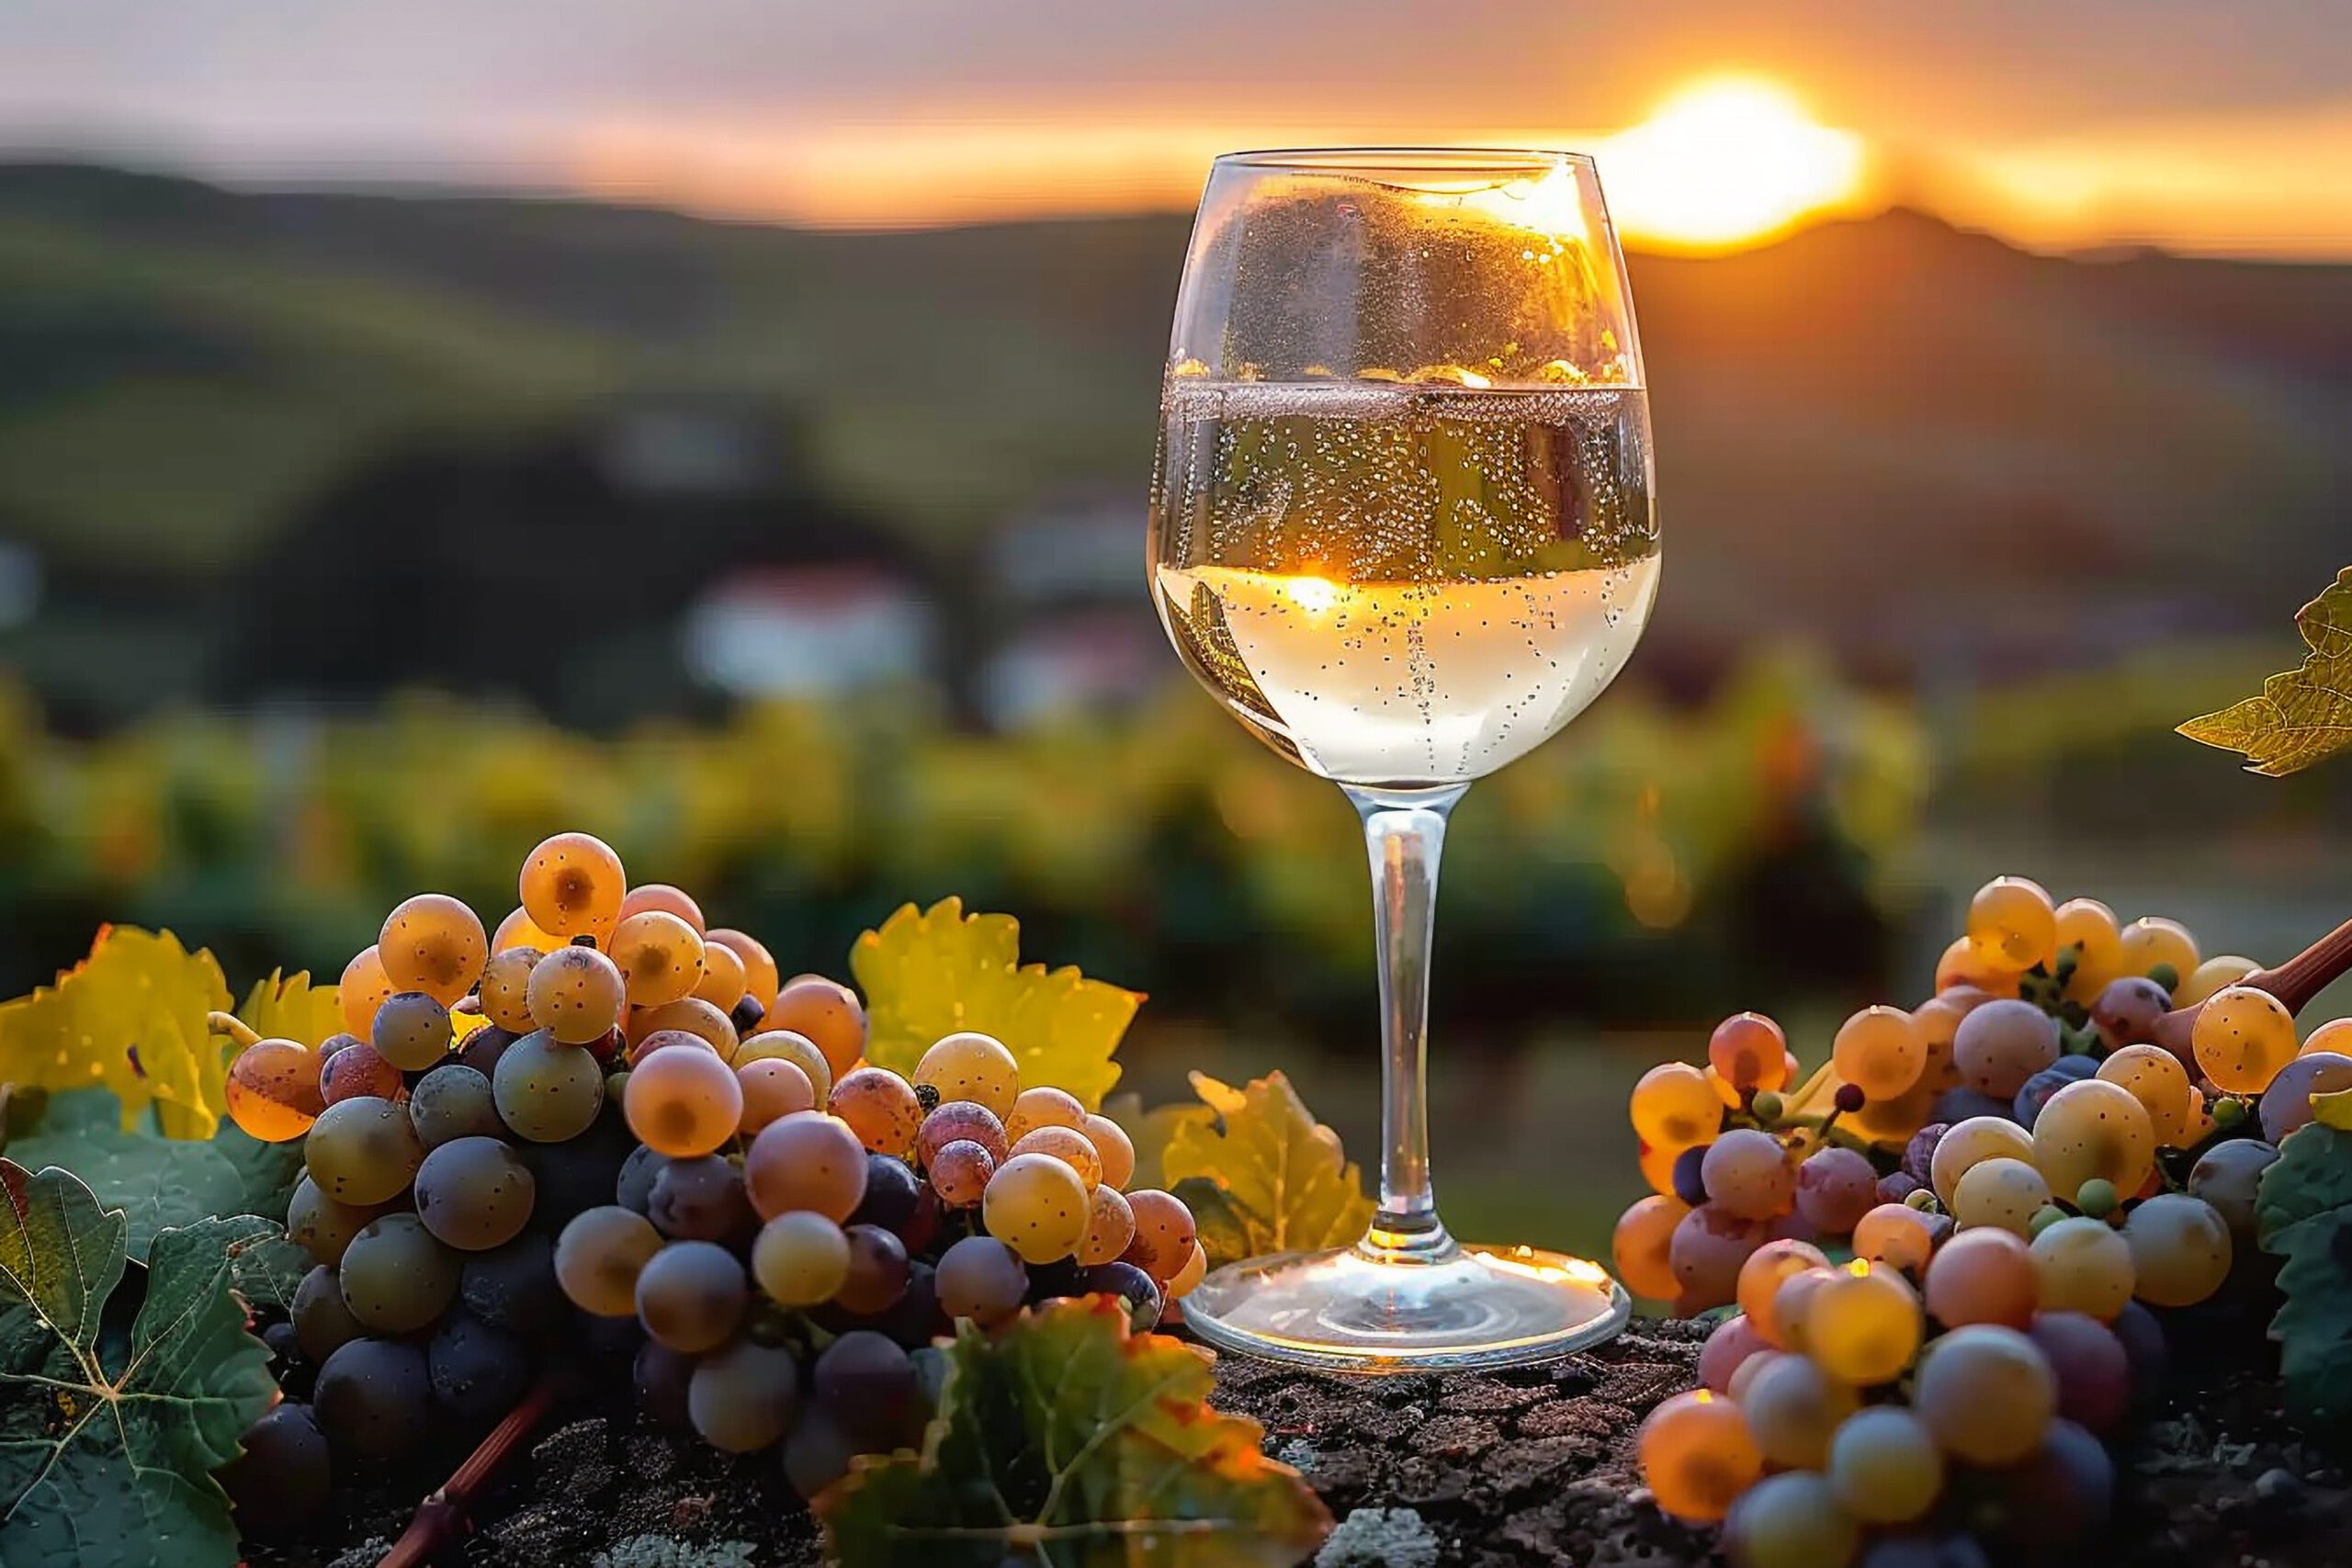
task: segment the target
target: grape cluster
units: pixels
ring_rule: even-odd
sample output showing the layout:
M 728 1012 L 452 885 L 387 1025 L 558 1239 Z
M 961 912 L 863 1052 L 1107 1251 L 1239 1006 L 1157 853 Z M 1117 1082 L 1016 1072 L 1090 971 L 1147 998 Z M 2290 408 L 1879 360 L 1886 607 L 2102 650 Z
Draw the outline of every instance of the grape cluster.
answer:
M 1127 1190 L 1136 1156 L 1118 1125 L 1049 1085 L 1021 1086 L 1014 1055 L 988 1034 L 951 1033 L 925 1053 L 912 1080 L 865 1062 L 866 1012 L 854 990 L 818 975 L 784 980 L 767 949 L 741 931 L 709 929 L 693 897 L 665 884 L 628 887 L 617 855 L 594 837 L 567 832 L 539 844 L 522 867 L 519 905 L 491 935 L 461 902 L 431 893 L 404 901 L 344 973 L 339 1000 L 347 1030 L 313 1051 L 286 1039 L 250 1043 L 231 1066 L 228 1103 L 239 1126 L 267 1142 L 303 1140 L 305 1173 L 288 1204 L 288 1233 L 313 1256 L 279 1348 L 288 1386 L 310 1399 L 280 1406 L 254 1440 L 283 1446 L 293 1429 L 324 1440 L 298 1445 L 312 1462 L 394 1463 L 416 1452 L 441 1421 L 481 1430 L 516 1404 L 550 1357 L 633 1351 L 635 1385 L 648 1413 L 729 1452 L 780 1448 L 790 1482 L 810 1495 L 844 1472 L 850 1456 L 916 1442 L 928 1414 L 912 1353 L 967 1317 L 990 1326 L 1051 1296 L 1109 1292 L 1146 1328 L 1205 1271 L 1190 1212 L 1168 1192 Z
M 1736 1305 L 1705 1344 L 1700 1389 L 1660 1404 L 1640 1434 L 1640 1461 L 1661 1509 L 1724 1524 L 1726 1552 L 1745 1568 L 1984 1562 L 2065 1543 L 2106 1519 L 2113 1471 L 2102 1441 L 2159 1380 L 2166 1348 L 2159 1312 L 2208 1302 L 2254 1247 L 2256 1186 L 2280 1143 L 2312 1119 L 2312 1096 L 2352 1086 L 2352 1021 L 2336 1020 L 2301 1040 L 2288 1010 L 2246 980 L 2259 966 L 2238 955 L 2205 959 L 2184 926 L 2155 917 L 2123 925 L 2096 899 L 2053 900 L 2033 882 L 2003 876 L 1972 900 L 1966 932 L 1941 955 L 1934 995 L 1915 1008 L 1864 1008 L 1837 1031 L 1826 1064 L 1805 1081 L 1778 1024 L 1757 1013 L 1728 1018 L 1713 1032 L 1704 1066 L 1668 1062 L 1641 1077 L 1629 1107 L 1652 1193 L 1632 1205 L 1616 1226 L 1614 1261 L 1629 1288 L 1688 1314 Z M 2185 1054 L 2160 1044 L 2158 1021 L 2174 1009 L 2196 1009 Z

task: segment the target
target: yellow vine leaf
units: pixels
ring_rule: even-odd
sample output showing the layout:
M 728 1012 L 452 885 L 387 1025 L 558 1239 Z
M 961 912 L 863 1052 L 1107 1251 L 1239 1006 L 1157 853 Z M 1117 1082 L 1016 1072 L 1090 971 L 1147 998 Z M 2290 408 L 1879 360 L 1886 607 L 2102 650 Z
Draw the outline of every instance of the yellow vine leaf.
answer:
M 273 970 L 268 977 L 255 984 L 236 1015 L 261 1037 L 289 1039 L 314 1049 L 345 1026 L 335 986 L 313 987 L 306 971 L 287 977 L 281 970 Z
M 2325 591 L 2297 613 L 2297 625 L 2310 651 L 2299 669 L 2267 677 L 2261 694 L 2178 726 L 2178 732 L 2201 743 L 2245 753 L 2251 772 L 2270 776 L 2290 774 L 2352 745 L 2352 567 L 2346 567 Z
M 924 1051 L 944 1035 L 976 1030 L 1001 1040 L 1017 1058 L 1023 1087 L 1060 1087 L 1092 1110 L 1098 1108 L 1121 1074 L 1113 1057 L 1144 996 L 1081 976 L 1076 968 L 1019 964 L 1018 922 L 1010 915 L 964 915 L 960 899 L 949 897 L 922 912 L 910 903 L 857 940 L 851 955 L 852 972 L 865 998 L 869 1021 L 867 1058 L 876 1065 L 910 1075 Z
M 208 1016 L 229 1007 L 232 999 L 220 966 L 208 951 L 187 952 L 172 933 L 107 925 L 99 930 L 89 955 L 50 986 L 0 1006 L 0 1081 L 61 1090 L 104 1086 L 120 1100 L 124 1129 L 132 1128 L 153 1106 L 162 1133 L 173 1138 L 210 1138 L 225 1111 L 226 1066 L 233 1045 L 210 1032 Z
M 1237 1089 L 1198 1071 L 1190 1076 L 1196 1093 L 1216 1117 L 1177 1123 L 1163 1156 L 1163 1177 L 1194 1208 L 1202 1239 L 1213 1265 L 1275 1252 L 1313 1250 L 1351 1244 L 1362 1238 L 1375 1210 L 1356 1165 L 1347 1162 L 1337 1137 L 1316 1122 L 1285 1076 L 1278 1071 Z

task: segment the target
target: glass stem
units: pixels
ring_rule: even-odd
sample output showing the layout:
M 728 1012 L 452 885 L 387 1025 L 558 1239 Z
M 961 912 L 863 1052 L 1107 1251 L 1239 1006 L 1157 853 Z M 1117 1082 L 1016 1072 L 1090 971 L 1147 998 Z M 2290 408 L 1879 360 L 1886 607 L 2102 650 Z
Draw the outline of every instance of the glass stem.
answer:
M 1430 1173 L 1426 1099 L 1426 1058 L 1429 979 L 1438 876 L 1447 818 L 1467 784 L 1423 790 L 1385 790 L 1348 786 L 1345 790 L 1363 818 L 1372 876 L 1383 1032 L 1383 1144 L 1378 1211 L 1357 1252 L 1375 1261 L 1396 1264 L 1433 1263 L 1451 1258 L 1459 1249 L 1438 1217 Z

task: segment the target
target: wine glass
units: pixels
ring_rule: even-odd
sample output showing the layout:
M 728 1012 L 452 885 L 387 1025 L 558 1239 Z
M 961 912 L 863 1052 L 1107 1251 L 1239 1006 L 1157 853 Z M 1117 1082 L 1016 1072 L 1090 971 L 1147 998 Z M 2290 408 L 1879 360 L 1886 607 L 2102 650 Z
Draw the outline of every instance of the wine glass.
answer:
M 1373 876 L 1384 1040 L 1382 1158 L 1377 1216 L 1353 1248 L 1260 1258 L 1218 1269 L 1185 1299 L 1186 1322 L 1213 1345 L 1285 1361 L 1360 1371 L 1500 1365 L 1548 1359 L 1611 1337 L 1629 1317 L 1630 1298 L 1598 1265 L 1532 1247 L 1460 1245 L 1438 1219 L 1430 1179 L 1425 1111 L 1427 989 L 1439 858 L 1449 812 L 1474 780 L 1533 750 L 1588 705 L 1618 672 L 1646 622 L 1660 570 L 1645 384 L 1623 264 L 1589 158 L 1551 152 L 1349 149 L 1235 153 L 1215 161 L 1197 218 L 1177 301 L 1151 505 L 1152 594 L 1183 663 L 1245 727 L 1294 763 L 1338 784 L 1361 814 Z

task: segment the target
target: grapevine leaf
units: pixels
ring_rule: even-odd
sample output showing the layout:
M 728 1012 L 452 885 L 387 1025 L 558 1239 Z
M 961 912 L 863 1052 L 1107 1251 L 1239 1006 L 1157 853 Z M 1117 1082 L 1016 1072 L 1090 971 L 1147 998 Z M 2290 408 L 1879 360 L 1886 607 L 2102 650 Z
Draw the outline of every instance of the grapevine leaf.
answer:
M 281 970 L 273 970 L 266 979 L 257 982 L 236 1012 L 241 1021 L 265 1038 L 288 1038 L 314 1049 L 331 1036 L 345 1028 L 336 986 L 313 987 L 306 971 L 287 977 Z
M 62 1169 L 33 1174 L 0 1159 L 0 1560 L 16 1568 L 74 1568 L 97 1562 L 127 1568 L 225 1568 L 239 1556 L 227 1498 L 209 1473 L 237 1454 L 239 1436 L 275 1399 L 264 1346 L 245 1333 L 246 1311 L 232 1290 L 238 1250 L 276 1232 L 267 1220 L 211 1218 L 157 1236 L 143 1277 L 144 1292 L 127 1331 L 101 1322 L 127 1271 L 125 1216 L 104 1209 L 87 1187 Z
M 948 1351 L 948 1377 L 922 1452 L 855 1461 L 849 1476 L 818 1498 L 831 1562 L 863 1568 L 994 1568 L 1015 1553 L 1046 1568 L 1285 1568 L 1314 1550 L 1331 1529 L 1328 1511 L 1295 1472 L 1264 1457 L 1259 1423 L 1209 1409 L 1211 1357 L 1167 1336 L 1132 1334 L 1117 1302 L 1099 1296 L 1055 1303 L 991 1335 L 967 1324 Z
M 50 1094 L 40 1121 L 6 1144 L 6 1156 L 29 1170 L 53 1166 L 71 1171 L 108 1208 L 124 1211 L 130 1257 L 143 1260 L 157 1232 L 214 1214 L 260 1214 L 283 1219 L 288 1198 L 300 1173 L 300 1144 L 264 1145 L 226 1122 L 211 1141 L 168 1139 L 145 1131 L 125 1131 L 118 1102 L 108 1089 L 93 1088 Z
M 1213 1125 L 1216 1112 L 1205 1105 L 1174 1102 L 1145 1111 L 1139 1094 L 1128 1091 L 1107 1098 L 1102 1111 L 1126 1133 L 1136 1152 L 1136 1161 L 1131 1187 L 1166 1189 L 1171 1185 L 1165 1173 L 1165 1153 L 1179 1129 L 1187 1124 Z
M 1196 1093 L 1219 1113 L 1223 1127 L 1197 1121 L 1180 1124 L 1166 1148 L 1163 1175 L 1212 1212 L 1200 1235 L 1212 1266 L 1271 1253 L 1315 1250 L 1353 1243 L 1362 1237 L 1375 1210 L 1355 1165 L 1347 1162 L 1335 1136 L 1317 1123 L 1284 1075 L 1278 1071 L 1237 1090 L 1198 1071 L 1191 1076 Z M 1213 1205 L 1203 1188 L 1213 1189 L 1224 1201 Z M 1235 1252 L 1234 1224 L 1245 1246 Z
M 2179 733 L 2202 743 L 2245 753 L 2251 772 L 2274 777 L 2294 773 L 2352 744 L 2352 566 L 2342 570 L 2334 583 L 2297 613 L 2297 626 L 2310 650 L 2300 668 L 2266 678 L 2261 694 L 2180 725 Z
M 2314 1122 L 2289 1135 L 2261 1179 L 2256 1213 L 2262 1249 L 2284 1259 L 2277 1279 L 2285 1299 L 2271 1325 L 2270 1335 L 2281 1346 L 2281 1372 L 2290 1410 L 2306 1420 L 2335 1426 L 2352 1421 L 2352 1134 Z
M 207 1016 L 231 1005 L 225 980 L 209 952 L 188 953 L 170 932 L 153 933 L 128 927 L 103 927 L 88 956 L 50 986 L 0 1006 L 0 1080 L 59 1089 L 106 1087 L 119 1100 L 123 1127 L 133 1127 L 152 1106 L 165 1135 L 203 1140 L 213 1135 L 225 1109 L 227 1044 L 210 1033 Z
M 950 897 L 922 912 L 910 903 L 856 941 L 851 957 L 852 971 L 865 997 L 869 1021 L 868 1058 L 876 1065 L 910 1075 L 924 1051 L 944 1035 L 970 1029 L 1001 1040 L 1019 1060 L 1022 1085 L 1060 1087 L 1093 1110 L 1115 1083 L 1121 1071 L 1112 1057 L 1144 996 L 1082 976 L 1077 969 L 1018 964 L 1018 922 L 1008 915 L 963 915 L 960 900 Z

